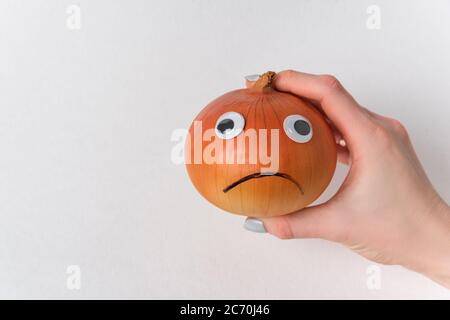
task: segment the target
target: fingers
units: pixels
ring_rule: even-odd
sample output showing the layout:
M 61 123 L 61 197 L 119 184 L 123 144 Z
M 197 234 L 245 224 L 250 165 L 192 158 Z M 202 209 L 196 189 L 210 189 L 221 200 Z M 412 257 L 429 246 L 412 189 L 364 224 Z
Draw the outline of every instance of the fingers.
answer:
M 317 103 L 312 101 L 308 101 L 312 104 L 322 113 L 325 118 L 332 129 L 334 134 L 336 143 L 338 144 L 337 148 L 338 154 L 338 161 L 344 164 L 349 164 L 349 160 L 350 158 L 348 149 L 346 148 L 346 144 L 345 140 L 342 135 L 335 126 L 328 118 L 326 114 L 320 109 L 320 105 Z M 250 75 L 245 77 L 245 84 L 246 88 L 252 87 L 255 82 L 260 76 L 256 74 L 254 75 Z
M 253 218 L 249 218 L 245 221 L 244 228 L 250 231 L 261 233 L 267 232 L 281 239 L 308 238 L 320 238 L 338 242 L 340 238 L 340 225 L 333 216 L 333 212 L 326 203 L 318 206 L 309 207 L 305 208 L 300 211 L 290 214 L 282 216 L 262 219 Z
M 353 98 L 342 86 L 337 79 L 332 76 L 326 75 L 315 75 L 293 71 L 281 71 L 275 78 L 274 82 L 277 89 L 295 94 L 318 102 L 326 115 L 343 135 L 347 142 L 357 142 L 363 137 L 369 136 L 372 132 L 372 124 L 371 119 L 365 110 L 361 108 Z

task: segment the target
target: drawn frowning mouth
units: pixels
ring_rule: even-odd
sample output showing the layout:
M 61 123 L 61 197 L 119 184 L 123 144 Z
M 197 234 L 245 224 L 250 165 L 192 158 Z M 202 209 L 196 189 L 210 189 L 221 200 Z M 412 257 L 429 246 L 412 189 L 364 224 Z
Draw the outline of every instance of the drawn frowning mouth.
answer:
M 258 179 L 266 177 L 270 177 L 274 176 L 289 180 L 290 181 L 295 184 L 297 188 L 298 188 L 302 195 L 304 195 L 304 193 L 303 189 L 299 183 L 292 177 L 289 175 L 285 173 L 277 172 L 276 173 L 270 172 L 258 172 L 260 173 L 255 173 L 245 176 L 234 182 L 222 190 L 225 193 L 231 190 L 237 186 L 249 180 L 254 179 Z

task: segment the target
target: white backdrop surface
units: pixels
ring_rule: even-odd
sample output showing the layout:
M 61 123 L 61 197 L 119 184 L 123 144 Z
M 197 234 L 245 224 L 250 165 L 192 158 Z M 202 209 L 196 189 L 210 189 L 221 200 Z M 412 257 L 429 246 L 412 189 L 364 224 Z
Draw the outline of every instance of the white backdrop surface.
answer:
M 204 201 L 190 184 L 183 166 L 171 163 L 171 134 L 175 128 L 186 128 L 204 104 L 222 93 L 242 86 L 244 75 L 288 68 L 336 75 L 360 102 L 377 112 L 398 118 L 407 126 L 418 153 L 433 183 L 445 200 L 450 201 L 450 18 L 450 1 L 263 1 L 259 0 L 119 1 L 1 0 L 0 5 L 0 298 L 336 298 L 450 298 L 450 292 L 419 275 L 394 266 L 380 266 L 379 289 L 367 285 L 372 263 L 338 245 L 319 240 L 281 241 L 269 236 L 247 232 L 242 228 L 243 218 L 226 214 Z M 367 28 L 367 9 L 371 4 L 380 9 L 380 29 Z M 333 194 L 345 176 L 345 168 L 339 166 L 334 181 L 321 200 Z M 72 265 L 81 272 L 79 289 L 67 285 Z M 79 8 L 80 20 L 73 20 Z

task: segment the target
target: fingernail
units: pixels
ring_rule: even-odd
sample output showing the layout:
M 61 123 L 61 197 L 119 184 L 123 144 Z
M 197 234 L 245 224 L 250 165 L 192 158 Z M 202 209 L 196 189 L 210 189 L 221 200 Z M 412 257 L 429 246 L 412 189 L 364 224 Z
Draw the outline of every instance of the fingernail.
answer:
M 245 220 L 244 227 L 245 229 L 252 232 L 261 233 L 265 233 L 267 232 L 262 221 L 258 219 L 254 218 L 248 218 Z
M 254 75 L 249 75 L 245 76 L 245 79 L 248 81 L 257 81 L 259 79 L 260 75 L 256 74 L 252 74 Z

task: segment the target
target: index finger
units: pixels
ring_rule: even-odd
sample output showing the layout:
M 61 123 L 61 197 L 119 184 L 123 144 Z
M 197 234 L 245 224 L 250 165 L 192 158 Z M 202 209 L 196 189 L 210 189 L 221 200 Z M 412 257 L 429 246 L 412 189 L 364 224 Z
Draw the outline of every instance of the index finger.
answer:
M 359 105 L 334 76 L 326 75 L 314 75 L 295 71 L 287 70 L 277 74 L 274 80 L 274 85 L 278 90 L 292 93 L 319 102 L 323 111 L 343 135 L 346 141 L 351 142 L 359 139 L 359 137 L 371 134 L 372 123 L 369 116 Z

